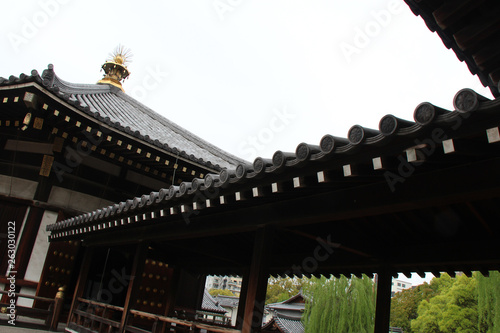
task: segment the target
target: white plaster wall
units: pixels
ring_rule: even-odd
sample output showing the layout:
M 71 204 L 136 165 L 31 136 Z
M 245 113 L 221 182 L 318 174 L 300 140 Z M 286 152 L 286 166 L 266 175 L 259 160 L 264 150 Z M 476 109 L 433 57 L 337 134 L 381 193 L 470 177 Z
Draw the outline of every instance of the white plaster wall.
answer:
M 49 233 L 46 230 L 46 226 L 56 222 L 58 215 L 56 212 L 46 210 L 43 215 L 34 245 L 30 258 L 25 276 L 25 280 L 36 282 L 39 282 L 45 260 L 49 246 L 49 241 L 48 243 L 47 237 Z
M 56 222 L 58 215 L 56 212 L 49 211 L 45 211 L 41 221 L 40 225 L 28 265 L 24 279 L 30 281 L 39 282 L 48 250 L 49 244 L 47 239 L 48 233 L 46 230 L 46 225 Z M 23 306 L 32 307 L 33 303 L 33 299 L 19 298 L 17 304 Z M 20 292 L 23 294 L 32 295 L 36 295 L 36 288 L 22 287 Z
M 59 207 L 77 210 L 80 211 L 91 211 L 108 206 L 114 204 L 114 202 L 104 200 L 100 198 L 63 188 L 55 186 L 53 186 L 48 201 L 48 203 Z
M 231 325 L 234 326 L 236 325 L 237 316 L 238 308 L 233 308 L 235 309 L 231 309 L 230 311 Z
M 4 175 L 0 175 L 0 194 L 13 197 L 31 200 L 33 199 L 37 188 L 38 182 L 23 179 Z
M 32 299 L 19 297 L 16 304 L 19 306 L 28 307 L 32 307 L 34 302 L 34 300 Z M 20 291 L 21 294 L 30 295 L 36 296 L 36 289 L 34 288 L 26 287 L 22 287 Z

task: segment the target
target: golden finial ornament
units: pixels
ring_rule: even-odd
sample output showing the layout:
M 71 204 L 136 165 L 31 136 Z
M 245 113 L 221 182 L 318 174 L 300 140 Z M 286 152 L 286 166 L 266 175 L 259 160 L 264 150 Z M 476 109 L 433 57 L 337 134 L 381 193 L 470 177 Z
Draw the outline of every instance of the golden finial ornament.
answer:
M 105 73 L 103 78 L 97 83 L 104 84 L 110 84 L 121 89 L 124 92 L 121 81 L 125 79 L 129 76 L 130 72 L 128 71 L 127 66 L 130 62 L 132 55 L 131 51 L 120 44 L 110 55 L 106 62 L 102 65 L 102 69 Z

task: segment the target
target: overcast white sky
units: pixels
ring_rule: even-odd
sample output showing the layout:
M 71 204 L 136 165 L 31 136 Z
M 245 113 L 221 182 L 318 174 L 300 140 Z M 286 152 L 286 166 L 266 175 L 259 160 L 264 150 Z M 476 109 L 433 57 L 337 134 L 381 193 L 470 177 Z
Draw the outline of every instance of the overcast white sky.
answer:
M 437 35 L 430 32 L 421 18 L 415 16 L 402 0 L 368 0 L 346 1 L 320 0 L 212 0 L 130 1 L 62 0 L 16 1 L 10 0 L 3 3 L 0 75 L 7 77 L 36 69 L 41 73 L 49 63 L 54 64 L 57 75 L 64 80 L 76 83 L 95 83 L 103 76 L 99 69 L 110 53 L 119 44 L 129 47 L 134 55 L 129 68 L 131 76 L 124 84 L 125 91 L 159 113 L 208 141 L 251 162 L 256 156 L 271 157 L 276 150 L 293 151 L 301 141 L 317 145 L 324 134 L 346 137 L 349 128 L 356 124 L 377 129 L 379 120 L 387 113 L 412 120 L 413 110 L 420 102 L 427 101 L 451 110 L 453 97 L 458 90 L 469 87 L 486 96 L 492 96 L 458 59 L 452 51 L 446 49 Z

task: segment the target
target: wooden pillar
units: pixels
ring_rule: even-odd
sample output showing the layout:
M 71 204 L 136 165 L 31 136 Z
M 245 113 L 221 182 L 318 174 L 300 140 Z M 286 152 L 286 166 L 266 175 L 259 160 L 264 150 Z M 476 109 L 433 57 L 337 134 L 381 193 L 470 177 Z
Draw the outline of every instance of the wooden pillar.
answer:
M 260 332 L 263 316 L 267 286 L 268 274 L 267 252 L 269 248 L 269 235 L 270 231 L 265 228 L 257 230 L 255 238 L 252 258 L 250 267 L 244 312 L 242 329 L 242 333 L 249 333 Z
M 138 289 L 144 268 L 146 258 L 147 254 L 147 247 L 145 243 L 142 242 L 137 245 L 129 283 L 122 316 L 119 332 L 123 333 L 127 324 L 130 309 L 132 308 L 133 303 L 136 298 Z
M 78 298 L 82 297 L 84 292 L 90 268 L 91 267 L 92 257 L 94 253 L 94 248 L 83 248 L 84 254 L 77 282 L 75 288 L 67 323 L 68 327 L 71 321 L 73 313 L 76 309 L 78 302 Z
M 245 308 L 244 305 L 246 302 L 248 287 L 249 274 L 249 270 L 246 270 L 243 275 L 242 284 L 239 299 L 238 314 L 237 312 L 236 324 L 235 324 L 237 329 L 241 330 L 243 325 L 243 320 Z
M 379 271 L 377 280 L 377 294 L 376 305 L 375 326 L 374 333 L 386 333 L 389 331 L 390 323 L 391 291 L 392 279 L 391 273 L 387 268 Z

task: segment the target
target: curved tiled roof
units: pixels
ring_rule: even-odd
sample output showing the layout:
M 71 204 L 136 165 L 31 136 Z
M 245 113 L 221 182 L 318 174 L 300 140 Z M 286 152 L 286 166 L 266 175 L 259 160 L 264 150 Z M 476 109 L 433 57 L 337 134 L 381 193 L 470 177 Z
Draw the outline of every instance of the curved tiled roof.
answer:
M 229 196 L 237 197 L 243 186 L 252 191 L 254 197 L 260 197 L 258 184 L 273 184 L 277 181 L 283 182 L 285 177 L 291 181 L 294 187 L 303 187 L 301 176 L 316 177 L 317 173 L 318 182 L 325 181 L 320 179 L 321 170 L 328 170 L 334 165 L 344 165 L 344 177 L 349 176 L 351 171 L 348 167 L 360 159 L 373 158 L 373 168 L 376 169 L 376 157 L 388 154 L 398 154 L 414 147 L 416 138 L 428 138 L 434 129 L 443 129 L 455 132 L 457 124 L 477 122 L 484 124 L 485 120 L 497 114 L 500 108 L 500 99 L 489 100 L 470 89 L 462 89 L 454 97 L 455 110 L 451 111 L 443 109 L 426 102 L 419 104 L 414 111 L 414 121 L 403 120 L 389 114 L 381 118 L 378 130 L 370 129 L 357 125 L 351 127 L 346 138 L 341 138 L 326 134 L 317 145 L 302 143 L 297 146 L 295 153 L 276 151 L 271 159 L 259 157 L 252 164 L 242 163 L 235 168 L 222 170 L 219 174 L 208 174 L 204 180 L 197 179 L 166 188 L 85 214 L 58 222 L 47 227 L 51 234 L 50 239 L 70 237 L 79 237 L 92 232 L 135 222 L 151 220 L 156 218 L 189 210 L 201 210 L 211 208 L 208 204 L 200 202 L 200 198 L 207 198 L 206 193 L 214 192 Z M 304 169 L 315 174 L 305 176 Z M 497 127 L 496 123 L 488 126 Z M 468 127 L 461 125 L 460 129 Z
M 214 299 L 205 288 L 204 293 L 204 295 L 202 301 L 202 310 L 210 312 L 219 313 L 224 314 L 228 311 L 224 309 L 219 303 L 219 302 Z
M 304 333 L 305 331 L 304 326 L 300 319 L 294 318 L 282 314 L 274 315 L 272 319 L 261 328 L 264 330 L 270 330 L 273 326 L 277 326 L 280 332 L 287 333 Z
M 302 323 L 301 320 L 297 320 L 292 318 L 288 318 L 285 316 L 281 315 L 274 318 L 277 324 L 283 332 L 290 333 L 302 333 L 305 331 Z
M 61 80 L 54 72 L 53 65 L 49 65 L 40 76 L 36 70 L 31 71 L 31 75 L 22 74 L 18 77 L 11 76 L 7 79 L 0 77 L 0 86 L 6 86 L 29 82 L 36 82 L 65 101 L 94 118 L 134 137 L 152 144 L 173 154 L 216 170 L 228 167 L 233 167 L 245 161 L 224 151 L 205 141 L 155 112 L 126 94 L 118 88 L 107 84 L 75 84 Z

